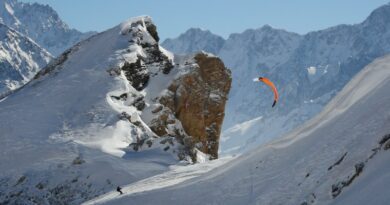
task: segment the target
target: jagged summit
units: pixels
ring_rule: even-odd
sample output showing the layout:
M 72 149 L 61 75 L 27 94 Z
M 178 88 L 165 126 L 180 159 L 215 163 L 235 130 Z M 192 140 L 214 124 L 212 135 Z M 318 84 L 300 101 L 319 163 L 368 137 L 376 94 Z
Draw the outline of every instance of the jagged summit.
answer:
M 1 53 L 0 55 L 2 68 L 1 68 L 0 92 L 0 96 L 3 97 L 13 90 L 18 88 L 26 83 L 51 60 L 53 56 L 57 56 L 81 40 L 86 38 L 94 33 L 82 33 L 74 29 L 70 29 L 67 24 L 62 21 L 56 12 L 49 6 L 36 3 L 23 3 L 16 0 L 0 0 L 0 22 L 3 28 L 3 34 L 5 25 L 8 29 L 8 35 L 2 35 L 0 39 Z
M 70 29 L 68 25 L 60 19 L 56 11 L 49 6 L 36 3 L 25 3 L 14 0 L 0 0 L 0 22 L 12 28 L 29 37 L 44 48 L 49 51 L 52 55 L 57 56 L 81 40 L 86 38 L 93 34 L 89 32 L 85 34 L 74 29 Z
M 44 66 L 53 58 L 48 52 L 29 38 L 9 27 L 1 23 L 0 24 L 0 45 L 0 99 L 11 91 L 21 86 L 28 81 Z
M 184 33 L 180 35 L 177 39 L 167 39 L 161 44 L 165 47 L 169 47 L 169 51 L 170 50 L 175 53 L 183 53 L 181 54 L 188 53 L 198 52 L 204 50 L 211 53 L 216 54 L 220 51 L 225 41 L 223 38 L 210 32 L 211 31 L 198 28 L 191 28 Z

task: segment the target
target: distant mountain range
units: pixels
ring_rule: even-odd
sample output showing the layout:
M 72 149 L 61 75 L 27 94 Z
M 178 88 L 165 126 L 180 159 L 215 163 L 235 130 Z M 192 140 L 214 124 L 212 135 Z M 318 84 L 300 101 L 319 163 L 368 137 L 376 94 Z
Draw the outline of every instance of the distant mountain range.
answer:
M 12 90 L 17 88 L 27 82 L 44 66 L 53 58 L 52 55 L 29 38 L 9 27 L 0 23 L 0 96 L 5 94 Z
M 23 85 L 27 82 L 42 68 L 51 60 L 78 42 L 94 34 L 95 32 L 82 33 L 74 29 L 70 29 L 67 24 L 60 19 L 56 11 L 48 6 L 35 3 L 24 3 L 13 0 L 0 0 L 0 96 Z
M 0 22 L 12 28 L 29 37 L 48 51 L 54 56 L 57 56 L 67 49 L 74 45 L 76 43 L 94 34 L 96 32 L 91 32 L 83 33 L 75 29 L 70 29 L 68 25 L 60 19 L 56 11 L 49 6 L 36 3 L 27 3 L 19 2 L 16 0 L 0 0 Z
M 233 86 L 227 106 L 223 137 L 221 144 L 221 152 L 241 152 L 278 136 L 296 127 L 319 112 L 322 108 L 352 77 L 366 65 L 374 59 L 390 52 L 390 4 L 386 4 L 372 12 L 366 20 L 359 24 L 351 25 L 341 25 L 322 30 L 300 35 L 271 27 L 267 25 L 258 29 L 248 29 L 242 33 L 232 34 L 227 39 L 216 44 L 207 43 L 214 40 L 222 38 L 207 31 L 196 29 L 191 29 L 175 39 L 168 39 L 161 45 L 178 53 L 188 53 L 200 49 L 219 55 L 232 71 L 233 79 Z M 264 76 L 273 80 L 280 91 L 280 103 L 272 110 L 271 92 L 264 85 L 253 83 L 252 79 L 259 76 Z
M 177 38 L 173 39 L 167 39 L 163 42 L 165 47 L 169 47 L 173 53 L 182 54 L 190 53 L 202 50 L 215 54 L 219 52 L 225 42 L 223 38 L 210 32 L 210 31 L 197 28 L 191 28 Z

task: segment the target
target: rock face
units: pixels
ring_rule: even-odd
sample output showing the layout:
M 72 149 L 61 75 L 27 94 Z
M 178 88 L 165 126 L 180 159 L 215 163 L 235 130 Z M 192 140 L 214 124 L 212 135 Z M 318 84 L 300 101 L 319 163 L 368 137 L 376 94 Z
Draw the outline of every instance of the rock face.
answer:
M 191 71 L 175 80 L 168 88 L 169 92 L 160 99 L 160 103 L 169 108 L 173 112 L 175 116 L 181 123 L 186 133 L 191 136 L 195 147 L 204 153 L 209 154 L 211 159 L 218 159 L 218 151 L 221 128 L 224 116 L 225 105 L 231 85 L 231 74 L 225 67 L 223 63 L 219 58 L 209 56 L 203 53 L 195 55 L 194 59 L 196 64 L 191 67 Z M 160 121 L 165 122 L 160 124 L 167 126 L 169 123 L 164 116 Z M 166 133 L 156 132 L 160 134 Z
M 179 60 L 173 64 L 174 56 L 158 45 L 159 38 L 156 27 L 147 17 L 137 21 L 133 21 L 129 27 L 122 30 L 122 34 L 131 36 L 129 43 L 131 47 L 139 47 L 143 52 L 136 55 L 136 60 L 131 62 L 125 61 L 114 74 L 123 73 L 127 81 L 136 90 L 130 93 L 122 93 L 111 97 L 116 101 L 121 101 L 137 108 L 141 113 L 143 124 L 128 113 L 121 113 L 121 119 L 126 119 L 143 130 L 150 128 L 152 132 L 145 134 L 140 134 L 130 147 L 136 151 L 141 151 L 162 143 L 164 151 L 173 151 L 181 160 L 189 159 L 194 162 L 198 161 L 198 150 L 208 155 L 210 159 L 218 158 L 219 141 L 224 114 L 225 105 L 231 84 L 231 74 L 220 59 L 205 53 L 185 56 L 176 56 Z

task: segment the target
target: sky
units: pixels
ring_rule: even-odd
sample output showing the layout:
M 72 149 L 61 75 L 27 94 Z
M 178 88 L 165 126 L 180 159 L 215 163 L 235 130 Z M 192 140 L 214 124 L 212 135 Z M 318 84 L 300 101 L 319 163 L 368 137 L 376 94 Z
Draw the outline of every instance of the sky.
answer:
M 374 9 L 389 2 L 390 0 L 198 0 L 194 1 L 186 0 L 117 0 L 19 0 L 25 2 L 36 2 L 49 5 L 55 9 L 63 20 L 72 28 L 82 31 L 103 31 L 110 28 L 131 17 L 142 15 L 150 15 L 157 26 L 159 34 L 161 39 L 176 37 L 190 28 L 195 27 L 209 30 L 214 33 L 226 38 L 232 33 L 240 33 L 247 29 L 255 29 L 267 24 L 273 27 L 283 29 L 301 34 L 326 28 L 340 24 L 353 24 L 362 22 Z

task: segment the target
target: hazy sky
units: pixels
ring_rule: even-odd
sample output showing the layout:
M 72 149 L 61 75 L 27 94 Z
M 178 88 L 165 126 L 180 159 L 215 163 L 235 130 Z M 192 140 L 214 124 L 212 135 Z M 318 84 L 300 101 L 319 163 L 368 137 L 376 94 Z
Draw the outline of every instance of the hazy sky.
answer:
M 369 15 L 371 11 L 380 6 L 390 1 L 388 0 L 191 0 L 137 0 L 20 0 L 24 2 L 38 2 L 44 4 L 48 4 L 56 10 L 64 21 L 73 28 L 83 31 L 103 31 L 116 25 L 130 17 L 142 15 L 150 15 L 156 24 L 161 38 L 175 37 L 192 27 L 197 27 L 209 30 L 226 38 L 229 34 L 234 33 L 241 32 L 249 28 L 257 28 L 267 24 L 277 28 L 281 28 L 302 34 L 312 31 L 322 29 L 339 24 L 352 24 L 361 22 Z

